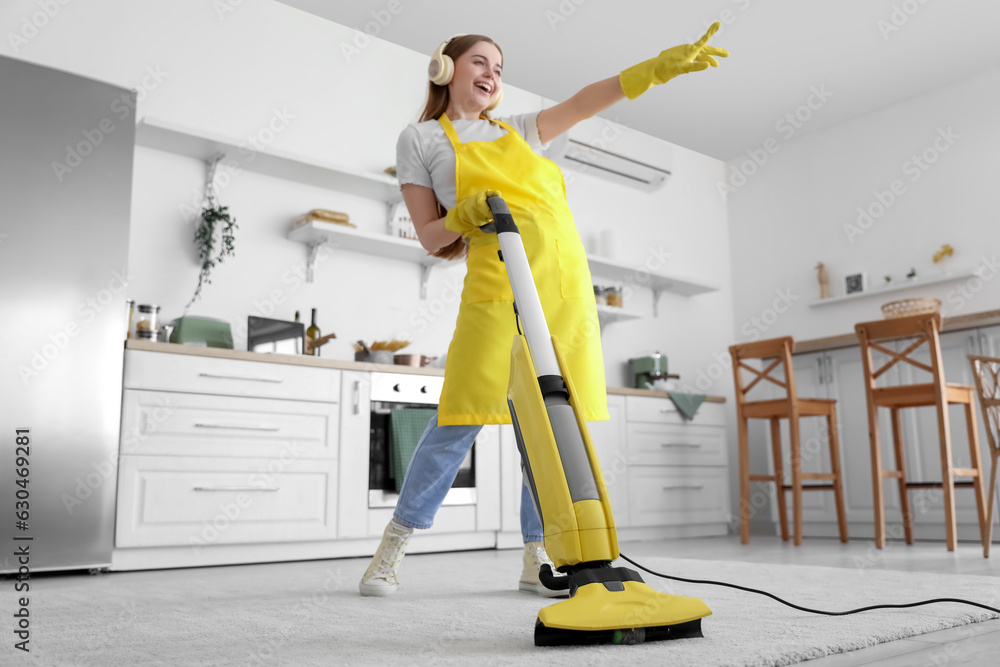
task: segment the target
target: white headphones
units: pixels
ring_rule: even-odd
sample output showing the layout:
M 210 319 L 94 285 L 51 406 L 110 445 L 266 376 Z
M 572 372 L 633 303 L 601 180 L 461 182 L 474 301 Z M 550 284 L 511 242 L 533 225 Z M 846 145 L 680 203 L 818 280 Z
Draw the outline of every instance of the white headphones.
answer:
M 428 68 L 428 76 L 430 81 L 435 84 L 441 86 L 447 86 L 451 81 L 454 75 L 454 60 L 449 56 L 443 53 L 444 49 L 453 39 L 468 35 L 465 33 L 459 33 L 444 41 L 439 45 L 432 55 Z M 503 90 L 501 85 L 497 100 L 491 105 L 490 109 L 495 108 L 501 100 L 503 95 Z
M 432 56 L 428 68 L 428 75 L 431 82 L 440 86 L 445 86 L 449 84 L 454 74 L 454 60 L 449 56 L 442 53 L 444 49 L 452 40 L 467 35 L 463 33 L 459 33 L 444 41 L 437 47 Z

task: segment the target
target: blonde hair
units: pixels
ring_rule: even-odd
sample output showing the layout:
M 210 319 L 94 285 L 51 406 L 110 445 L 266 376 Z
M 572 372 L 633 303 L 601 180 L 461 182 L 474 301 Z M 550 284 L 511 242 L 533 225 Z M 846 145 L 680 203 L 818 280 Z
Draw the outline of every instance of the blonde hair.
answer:
M 450 92 L 447 85 L 441 86 L 428 81 L 428 87 L 427 100 L 419 122 L 439 119 L 445 112 L 450 101 Z M 455 38 L 448 43 L 443 50 L 444 54 L 456 60 L 477 43 L 484 41 L 494 45 L 504 58 L 502 50 L 491 38 L 484 35 L 473 34 Z M 464 238 L 460 238 L 455 241 L 431 254 L 436 257 L 448 260 L 455 260 L 464 258 L 467 253 L 468 246 Z M 480 113 L 480 119 L 490 121 L 492 120 L 489 114 L 499 103 L 499 99 Z M 443 218 L 445 213 L 438 203 L 439 212 Z

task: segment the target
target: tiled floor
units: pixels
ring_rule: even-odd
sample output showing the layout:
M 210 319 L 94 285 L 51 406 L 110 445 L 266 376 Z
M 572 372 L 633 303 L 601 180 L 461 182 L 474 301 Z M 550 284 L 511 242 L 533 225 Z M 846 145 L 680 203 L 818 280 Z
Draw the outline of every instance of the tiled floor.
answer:
M 745 562 L 778 563 L 853 568 L 862 563 L 874 569 L 898 570 L 916 572 L 962 574 L 998 577 L 996 586 L 1000 587 L 1000 553 L 984 560 L 981 545 L 961 542 L 955 552 L 948 552 L 942 542 L 921 542 L 908 546 L 900 542 L 890 542 L 884 550 L 875 550 L 871 540 L 855 540 L 845 545 L 836 540 L 807 538 L 799 548 L 774 537 L 754 535 L 749 545 L 743 546 L 736 537 L 679 540 L 621 544 L 621 551 L 630 557 L 665 556 L 681 558 L 702 556 L 709 548 L 715 560 L 740 560 Z M 997 619 L 887 643 L 861 650 L 801 663 L 813 667 L 858 667 L 864 665 L 883 667 L 934 667 L 962 665 L 1000 665 L 1000 619 Z M 983 598 L 995 599 L 999 596 L 992 592 Z

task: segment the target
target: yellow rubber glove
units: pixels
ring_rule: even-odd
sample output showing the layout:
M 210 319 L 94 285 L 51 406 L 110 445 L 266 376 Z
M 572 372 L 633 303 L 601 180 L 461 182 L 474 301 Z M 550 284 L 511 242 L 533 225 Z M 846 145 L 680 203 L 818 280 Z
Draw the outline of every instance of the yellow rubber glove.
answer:
M 493 196 L 502 196 L 498 190 L 487 190 L 466 198 L 459 202 L 446 213 L 445 227 L 449 230 L 467 236 L 480 227 L 493 221 L 492 211 L 487 203 L 487 198 Z
M 662 84 L 679 75 L 718 66 L 718 62 L 714 56 L 728 57 L 728 50 L 706 45 L 708 41 L 720 27 L 720 22 L 714 22 L 703 37 L 693 44 L 679 45 L 663 51 L 656 57 L 633 66 L 621 72 L 619 79 L 622 90 L 630 100 L 634 100 L 654 85 Z

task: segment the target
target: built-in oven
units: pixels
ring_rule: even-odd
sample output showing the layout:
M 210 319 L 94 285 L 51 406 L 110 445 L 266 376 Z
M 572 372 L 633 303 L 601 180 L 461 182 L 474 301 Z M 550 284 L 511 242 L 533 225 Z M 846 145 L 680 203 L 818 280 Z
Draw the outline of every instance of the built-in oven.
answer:
M 401 484 L 405 468 L 393 471 L 391 464 L 391 441 L 393 413 L 401 410 L 412 409 L 436 409 L 443 385 L 444 377 L 412 374 L 386 373 L 372 373 L 371 388 L 369 466 L 369 508 L 394 507 L 398 499 L 397 482 Z M 476 446 L 473 445 L 462 464 L 444 501 L 443 505 L 475 505 L 477 501 L 476 476 Z

